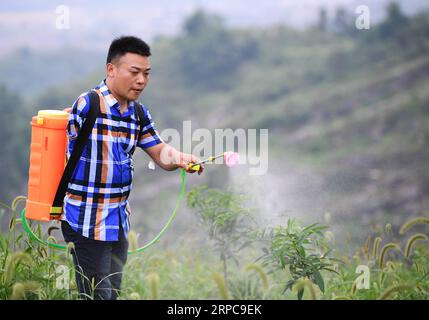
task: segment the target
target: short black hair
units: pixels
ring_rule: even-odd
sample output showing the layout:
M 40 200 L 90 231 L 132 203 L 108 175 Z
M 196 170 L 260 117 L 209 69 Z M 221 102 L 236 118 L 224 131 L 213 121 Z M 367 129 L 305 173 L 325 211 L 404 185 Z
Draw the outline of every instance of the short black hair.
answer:
M 121 37 L 114 39 L 110 45 L 107 57 L 106 64 L 111 63 L 113 59 L 119 58 L 127 53 L 133 53 L 148 57 L 151 55 L 150 48 L 148 44 L 139 38 L 132 36 L 121 36 Z

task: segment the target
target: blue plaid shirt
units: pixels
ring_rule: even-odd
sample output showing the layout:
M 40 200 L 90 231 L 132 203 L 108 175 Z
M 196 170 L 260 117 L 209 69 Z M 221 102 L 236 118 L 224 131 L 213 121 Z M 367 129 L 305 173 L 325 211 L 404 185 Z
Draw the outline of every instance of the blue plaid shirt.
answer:
M 136 147 L 144 149 L 154 146 L 162 142 L 156 130 L 150 114 L 146 107 L 142 105 L 144 116 L 144 123 L 141 131 L 136 109 L 138 102 L 130 100 L 127 110 L 121 115 L 119 102 L 113 97 L 104 80 L 94 90 L 100 95 L 100 112 L 88 141 L 78 162 L 68 186 L 64 202 L 64 207 L 62 219 L 68 222 L 75 231 L 88 238 L 104 241 L 117 241 L 119 237 L 119 226 L 120 220 L 126 236 L 130 232 L 129 217 L 131 213 L 128 199 L 132 186 L 134 168 L 132 155 Z M 67 128 L 67 133 L 69 140 L 67 151 L 68 158 L 73 149 L 76 138 L 89 110 L 89 99 L 88 92 L 85 92 L 75 101 L 71 110 Z

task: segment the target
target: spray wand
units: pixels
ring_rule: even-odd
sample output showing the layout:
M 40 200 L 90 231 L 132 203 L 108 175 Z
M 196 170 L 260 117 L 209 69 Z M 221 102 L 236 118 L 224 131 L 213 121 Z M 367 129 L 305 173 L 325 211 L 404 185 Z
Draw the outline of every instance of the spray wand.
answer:
M 190 163 L 189 165 L 190 169 L 194 170 L 195 171 L 199 171 L 200 169 L 201 164 L 212 162 L 216 159 L 223 157 L 224 159 L 224 163 L 229 167 L 231 167 L 237 164 L 239 158 L 239 154 L 237 153 L 228 151 L 223 153 L 216 156 L 211 156 L 204 160 L 200 161 L 196 163 Z

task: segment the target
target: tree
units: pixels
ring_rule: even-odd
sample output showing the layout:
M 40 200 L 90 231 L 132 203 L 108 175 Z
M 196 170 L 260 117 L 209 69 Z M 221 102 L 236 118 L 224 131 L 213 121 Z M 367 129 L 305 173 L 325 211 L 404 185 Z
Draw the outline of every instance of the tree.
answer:
M 319 11 L 319 16 L 317 26 L 320 31 L 326 31 L 327 29 L 328 23 L 328 19 L 327 10 L 324 8 L 320 8 Z
M 1 85 L 0 88 L 0 109 L 3 113 L 0 119 L 0 141 L 2 141 L 2 154 L 0 170 L 0 174 L 2 182 L 0 186 L 0 201 L 7 204 L 10 203 L 13 197 L 24 192 L 24 188 L 27 175 L 29 150 L 30 134 L 30 128 L 29 124 L 30 120 L 29 114 L 25 112 L 21 98 L 16 94 L 8 90 L 5 86 Z
M 191 37 L 196 36 L 203 34 L 212 30 L 222 30 L 224 27 L 224 23 L 223 19 L 219 16 L 215 15 L 210 15 L 201 10 L 197 10 L 194 14 L 189 17 L 185 22 L 183 28 L 186 35 Z
M 334 31 L 340 34 L 348 34 L 352 33 L 355 29 L 353 23 L 353 19 L 349 13 L 342 7 L 338 7 L 335 12 L 335 14 L 333 22 L 333 27 Z
M 400 30 L 405 27 L 408 23 L 408 19 L 403 13 L 399 5 L 395 2 L 390 2 L 386 9 L 387 13 L 386 20 L 381 23 L 379 27 L 379 35 L 382 39 L 389 38 L 393 36 Z
M 199 90 L 219 90 L 228 89 L 234 82 L 234 76 L 241 63 L 254 57 L 258 52 L 258 43 L 250 39 L 237 37 L 234 33 L 226 29 L 222 18 L 199 10 L 189 17 L 185 22 L 183 28 L 184 33 L 177 43 L 179 64 L 184 79 L 187 86 Z

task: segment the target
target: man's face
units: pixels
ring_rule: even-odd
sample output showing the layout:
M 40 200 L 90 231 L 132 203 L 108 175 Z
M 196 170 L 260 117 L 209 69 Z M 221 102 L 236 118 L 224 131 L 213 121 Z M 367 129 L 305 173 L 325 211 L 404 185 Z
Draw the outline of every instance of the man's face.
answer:
M 107 75 L 110 81 L 109 89 L 121 100 L 136 100 L 146 86 L 149 80 L 149 73 L 151 68 L 150 66 L 149 57 L 147 57 L 132 53 L 127 53 L 119 58 L 118 58 L 107 64 Z

